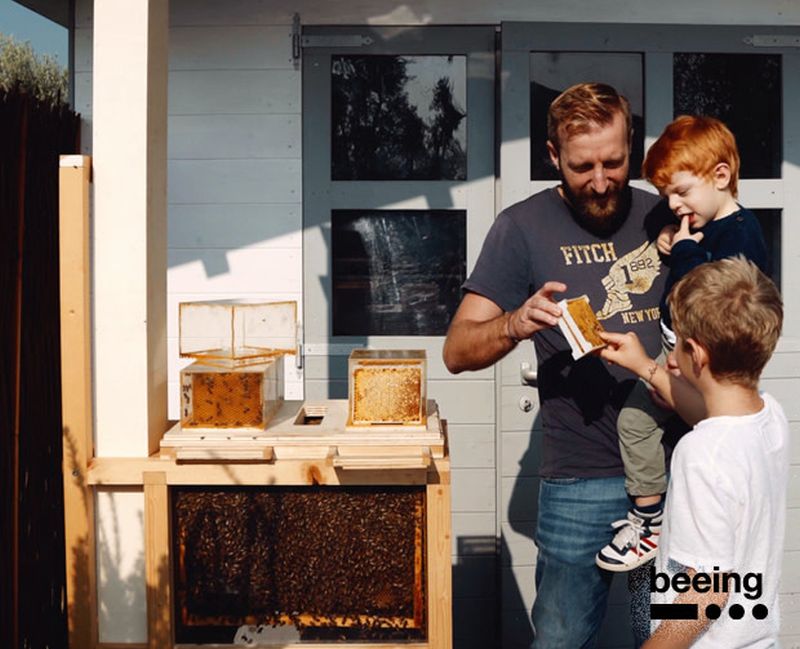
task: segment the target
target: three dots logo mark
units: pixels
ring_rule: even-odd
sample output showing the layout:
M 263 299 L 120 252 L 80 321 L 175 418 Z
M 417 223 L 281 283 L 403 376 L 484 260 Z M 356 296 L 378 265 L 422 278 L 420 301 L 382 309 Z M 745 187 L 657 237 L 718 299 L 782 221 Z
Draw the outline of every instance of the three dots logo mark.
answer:
M 662 620 L 698 620 L 698 604 L 650 604 L 651 619 Z M 727 608 L 728 616 L 734 620 L 741 620 L 745 615 L 745 608 L 740 604 L 734 604 Z M 762 604 L 756 604 L 750 611 L 754 619 L 763 620 L 768 616 L 768 607 Z M 705 614 L 708 619 L 717 620 L 722 615 L 722 611 L 717 604 L 710 604 L 705 609 Z

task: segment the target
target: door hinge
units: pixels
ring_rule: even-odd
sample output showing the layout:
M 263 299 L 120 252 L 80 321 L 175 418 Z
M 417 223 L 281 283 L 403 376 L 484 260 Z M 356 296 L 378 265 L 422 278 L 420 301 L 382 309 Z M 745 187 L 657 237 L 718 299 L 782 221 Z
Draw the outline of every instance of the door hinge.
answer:
M 800 47 L 800 35 L 778 35 L 761 34 L 757 35 L 748 36 L 743 39 L 744 43 L 756 47 Z
M 341 34 L 334 34 L 330 35 L 305 35 L 301 37 L 301 44 L 303 48 L 325 48 L 348 47 L 359 47 L 371 45 L 374 42 L 372 37 L 356 34 L 351 35 Z
M 301 55 L 301 46 L 300 42 L 301 36 L 301 30 L 300 13 L 293 13 L 292 34 L 292 61 L 296 68 L 299 63 Z

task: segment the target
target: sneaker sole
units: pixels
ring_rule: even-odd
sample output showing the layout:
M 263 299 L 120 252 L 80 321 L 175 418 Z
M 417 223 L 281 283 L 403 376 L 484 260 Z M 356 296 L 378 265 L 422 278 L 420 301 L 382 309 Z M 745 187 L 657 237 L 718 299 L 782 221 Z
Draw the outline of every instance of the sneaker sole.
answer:
M 629 572 L 641 566 L 655 558 L 656 552 L 654 552 L 639 558 L 635 562 L 631 563 L 618 564 L 614 563 L 609 563 L 605 561 L 599 556 L 595 556 L 595 562 L 597 566 L 605 570 L 613 572 Z

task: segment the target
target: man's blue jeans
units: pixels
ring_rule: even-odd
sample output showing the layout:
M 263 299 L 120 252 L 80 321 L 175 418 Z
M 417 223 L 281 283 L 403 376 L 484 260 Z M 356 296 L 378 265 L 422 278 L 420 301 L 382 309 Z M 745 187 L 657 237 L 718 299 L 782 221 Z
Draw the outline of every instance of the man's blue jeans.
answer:
M 594 555 L 613 538 L 612 522 L 624 518 L 631 504 L 624 487 L 624 477 L 592 478 L 541 479 L 536 540 L 538 555 L 536 570 L 536 595 L 532 616 L 535 636 L 533 649 L 588 649 L 596 646 L 596 636 L 604 617 L 612 574 L 597 567 Z M 637 647 L 645 640 L 649 631 L 649 591 L 646 565 L 630 574 L 632 620 Z

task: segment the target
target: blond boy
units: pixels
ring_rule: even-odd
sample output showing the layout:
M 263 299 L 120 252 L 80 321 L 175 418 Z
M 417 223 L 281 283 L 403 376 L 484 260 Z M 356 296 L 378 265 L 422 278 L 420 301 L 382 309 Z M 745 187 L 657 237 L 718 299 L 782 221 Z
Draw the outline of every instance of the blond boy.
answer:
M 600 353 L 608 361 L 627 368 L 648 381 L 685 420 L 699 423 L 679 441 L 673 454 L 660 549 L 651 576 L 652 603 L 696 605 L 696 619 L 654 621 L 656 630 L 644 649 L 709 648 L 769 648 L 778 641 L 778 586 L 785 522 L 789 430 L 784 413 L 774 398 L 758 390 L 759 378 L 776 345 L 782 325 L 782 302 L 776 287 L 754 264 L 739 257 L 700 265 L 676 284 L 669 298 L 676 343 L 670 360 L 681 372 L 677 377 L 648 357 L 634 334 L 604 334 L 609 346 Z
M 710 117 L 682 116 L 672 122 L 649 150 L 642 167 L 643 175 L 668 199 L 669 207 L 680 221 L 679 225 L 665 227 L 658 240 L 659 251 L 668 257 L 669 271 L 660 306 L 663 349 L 666 355 L 674 346 L 675 340 L 667 297 L 675 284 L 693 268 L 710 261 L 741 255 L 755 262 L 761 270 L 766 270 L 767 254 L 763 235 L 755 215 L 736 202 L 740 160 L 734 136 L 722 122 Z M 595 562 L 602 568 L 613 571 L 628 571 L 653 558 L 658 548 L 661 527 L 663 495 L 667 486 L 664 451 L 661 442 L 664 424 L 673 413 L 653 402 L 647 384 L 641 381 L 634 389 L 620 413 L 617 424 L 621 454 L 625 467 L 626 489 L 634 504 L 625 519 L 613 523 L 616 533 L 612 541 L 598 552 Z

